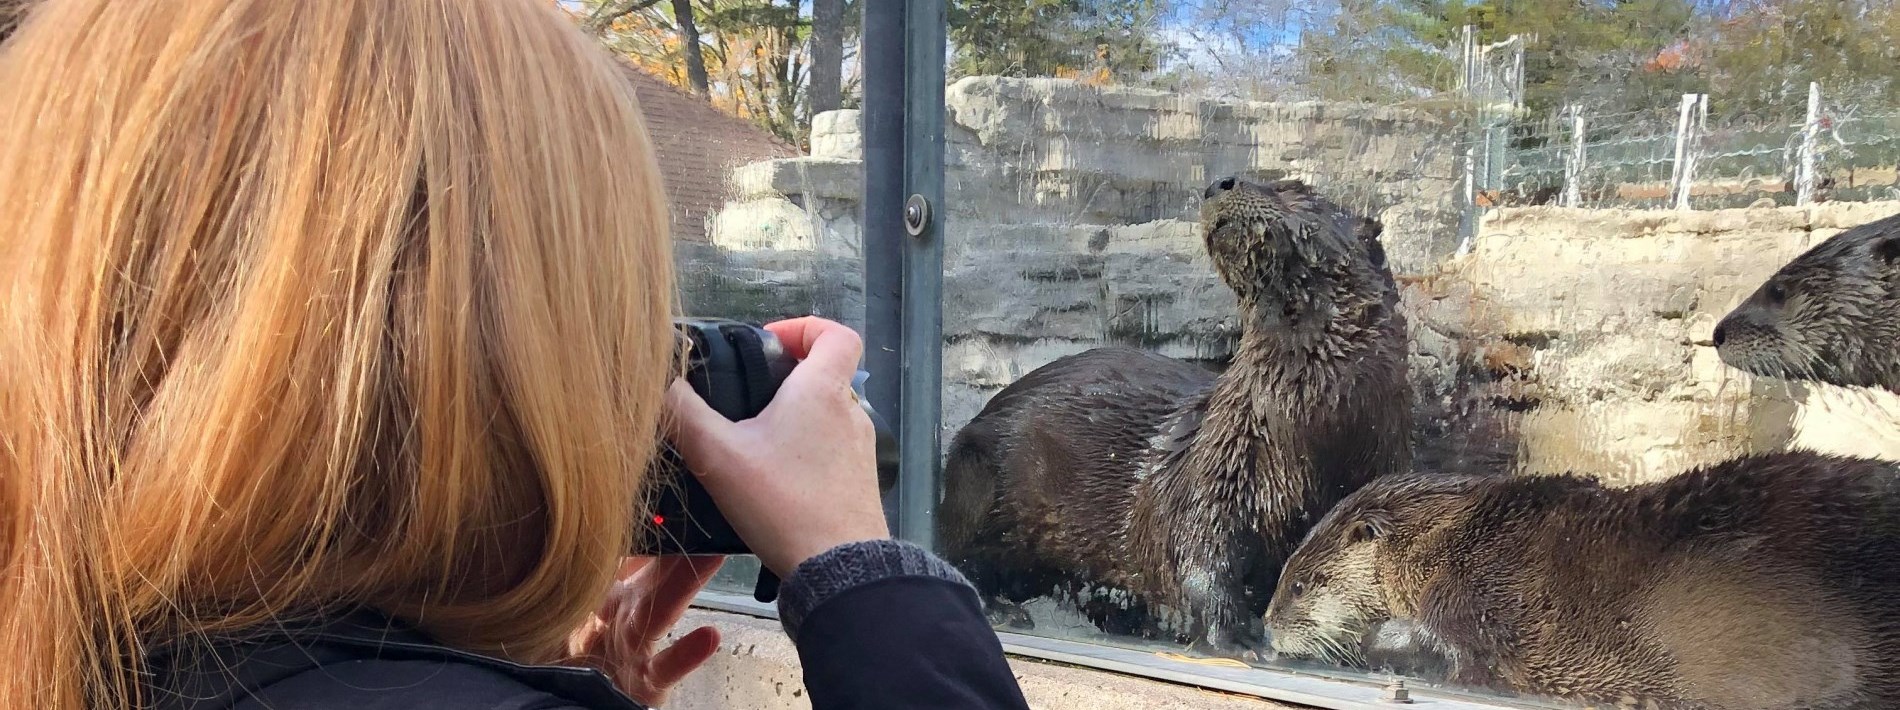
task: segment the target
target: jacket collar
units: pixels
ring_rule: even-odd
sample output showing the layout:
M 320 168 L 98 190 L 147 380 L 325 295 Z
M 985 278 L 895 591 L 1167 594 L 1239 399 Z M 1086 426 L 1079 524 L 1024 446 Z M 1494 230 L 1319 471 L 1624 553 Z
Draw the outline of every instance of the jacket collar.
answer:
M 147 655 L 148 686 L 157 710 L 221 710 L 232 707 L 262 688 L 325 665 L 360 660 L 439 660 L 476 665 L 495 671 L 531 687 L 588 707 L 606 710 L 647 710 L 619 691 L 605 675 L 590 669 L 561 666 L 531 666 L 442 646 L 422 632 L 375 612 L 361 611 L 338 617 L 288 621 L 247 633 L 190 643 L 174 642 L 155 647 Z

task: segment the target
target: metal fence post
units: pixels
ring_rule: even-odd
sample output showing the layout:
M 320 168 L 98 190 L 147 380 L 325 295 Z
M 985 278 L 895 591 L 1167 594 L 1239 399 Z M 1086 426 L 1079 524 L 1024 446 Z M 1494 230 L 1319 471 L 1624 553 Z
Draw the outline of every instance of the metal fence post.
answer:
M 1805 119 L 1802 130 L 1796 181 L 1796 204 L 1804 206 L 1812 203 L 1816 179 L 1816 169 L 1821 103 L 1820 87 L 1818 82 L 1810 82 Z
M 1467 253 L 1474 238 L 1478 215 L 1478 207 L 1476 203 L 1476 181 L 1475 146 L 1478 139 L 1475 95 L 1473 90 L 1474 78 L 1473 57 L 1474 27 L 1468 24 L 1461 27 L 1459 90 L 1464 102 L 1463 128 L 1465 142 L 1462 150 L 1461 183 L 1458 197 L 1460 221 L 1458 232 L 1459 241 L 1454 253 L 1460 257 Z
M 1572 133 L 1572 145 L 1565 164 L 1564 187 L 1560 204 L 1564 207 L 1574 208 L 1578 206 L 1581 200 L 1581 185 L 1586 157 L 1586 125 L 1584 116 L 1580 106 L 1573 105 L 1568 108 Z
M 861 253 L 865 296 L 864 369 L 872 375 L 865 385 L 865 395 L 872 407 L 884 415 L 900 440 L 908 424 L 902 416 L 902 381 L 903 264 L 906 248 L 903 223 L 905 152 L 905 2 L 871 2 L 863 9 L 862 24 L 863 104 L 862 111 L 863 160 Z M 888 525 L 895 531 L 902 520 L 898 493 L 894 489 L 884 497 Z
M 864 102 L 862 111 L 864 146 L 863 254 L 866 297 L 865 368 L 874 375 L 865 385 L 873 408 L 892 413 L 901 450 L 897 489 L 885 499 L 887 518 L 896 536 L 928 547 L 934 545 L 934 511 L 940 488 L 941 371 L 944 184 L 944 102 L 947 17 L 943 0 L 865 3 L 863 19 Z
M 1685 210 L 1690 209 L 1690 195 L 1694 177 L 1694 165 L 1700 136 L 1706 125 L 1707 107 L 1707 94 L 1683 94 L 1680 108 L 1676 136 L 1671 184 L 1672 201 L 1676 209 Z

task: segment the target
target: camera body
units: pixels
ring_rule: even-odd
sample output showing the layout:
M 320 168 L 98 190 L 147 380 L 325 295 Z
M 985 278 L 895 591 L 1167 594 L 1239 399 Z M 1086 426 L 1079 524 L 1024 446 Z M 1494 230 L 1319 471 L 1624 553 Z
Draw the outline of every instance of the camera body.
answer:
M 673 323 L 685 349 L 686 383 L 716 411 L 734 422 L 749 419 L 763 411 L 797 363 L 772 333 L 754 324 L 718 318 L 679 318 Z M 727 520 L 695 474 L 689 471 L 670 443 L 663 443 L 647 496 L 646 515 L 636 538 L 635 555 L 744 555 L 752 553 Z M 896 438 L 864 396 L 862 385 L 868 374 L 860 371 L 852 384 L 876 431 L 877 470 L 880 489 L 887 491 L 895 484 L 898 453 Z

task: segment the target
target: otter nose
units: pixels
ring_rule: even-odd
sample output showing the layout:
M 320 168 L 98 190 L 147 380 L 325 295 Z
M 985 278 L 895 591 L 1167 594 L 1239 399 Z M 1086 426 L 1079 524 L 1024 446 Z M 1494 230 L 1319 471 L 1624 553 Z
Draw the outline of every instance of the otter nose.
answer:
M 1726 322 L 1716 325 L 1713 334 L 1712 339 L 1715 346 L 1719 347 L 1723 345 L 1726 339 Z
M 1204 199 L 1211 199 L 1225 192 L 1233 190 L 1237 184 L 1237 178 L 1230 176 L 1211 182 L 1204 191 Z

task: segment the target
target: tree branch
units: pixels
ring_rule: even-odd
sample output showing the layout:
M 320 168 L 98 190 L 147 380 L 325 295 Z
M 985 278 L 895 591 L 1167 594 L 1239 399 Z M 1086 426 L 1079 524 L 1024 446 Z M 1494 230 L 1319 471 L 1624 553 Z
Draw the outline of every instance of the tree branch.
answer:
M 660 0 L 631 0 L 624 5 L 610 12 L 606 11 L 613 3 L 609 0 L 603 0 L 584 25 L 590 33 L 598 34 L 604 31 L 616 21 L 625 16 L 644 10 L 657 4 Z

